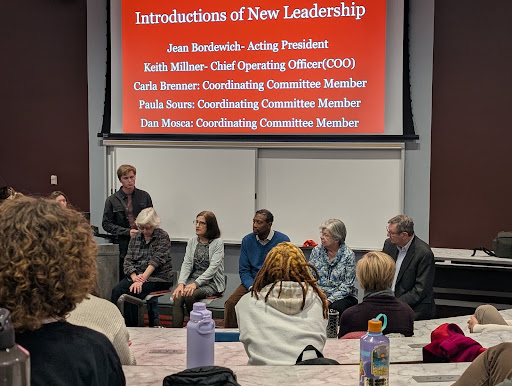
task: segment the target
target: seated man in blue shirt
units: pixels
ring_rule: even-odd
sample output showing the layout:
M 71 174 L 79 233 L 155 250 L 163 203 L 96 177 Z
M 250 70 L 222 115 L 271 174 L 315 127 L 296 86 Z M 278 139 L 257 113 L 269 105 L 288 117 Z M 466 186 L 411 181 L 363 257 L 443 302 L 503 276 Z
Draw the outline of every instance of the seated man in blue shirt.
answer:
M 253 284 L 254 280 L 264 261 L 266 256 L 271 249 L 278 244 L 285 241 L 290 241 L 289 237 L 282 233 L 271 229 L 274 218 L 272 213 L 264 208 L 256 212 L 253 221 L 253 233 L 247 235 L 242 239 L 239 263 L 239 271 L 241 283 L 228 299 L 225 303 L 224 316 L 224 320 L 225 328 L 238 328 L 235 307 L 241 297 L 249 292 Z

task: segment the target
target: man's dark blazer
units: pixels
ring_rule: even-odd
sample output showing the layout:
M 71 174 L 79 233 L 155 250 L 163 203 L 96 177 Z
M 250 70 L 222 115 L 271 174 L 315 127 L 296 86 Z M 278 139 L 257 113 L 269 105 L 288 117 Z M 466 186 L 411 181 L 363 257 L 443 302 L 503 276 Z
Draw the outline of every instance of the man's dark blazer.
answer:
M 435 317 L 435 305 L 433 289 L 433 285 L 435 273 L 435 265 L 434 256 L 428 244 L 423 241 L 415 235 L 400 268 L 395 287 L 395 296 L 409 305 L 414 311 L 416 320 L 430 319 Z M 388 238 L 384 244 L 383 251 L 389 255 L 396 261 L 398 256 L 398 249 Z

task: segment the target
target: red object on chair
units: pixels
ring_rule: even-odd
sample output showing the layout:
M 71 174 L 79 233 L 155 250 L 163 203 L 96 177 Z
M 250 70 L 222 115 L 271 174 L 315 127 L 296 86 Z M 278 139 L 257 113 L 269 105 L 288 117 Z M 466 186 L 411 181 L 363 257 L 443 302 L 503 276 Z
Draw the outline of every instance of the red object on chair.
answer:
M 304 242 L 303 247 L 314 247 L 318 245 L 314 240 L 309 239 Z

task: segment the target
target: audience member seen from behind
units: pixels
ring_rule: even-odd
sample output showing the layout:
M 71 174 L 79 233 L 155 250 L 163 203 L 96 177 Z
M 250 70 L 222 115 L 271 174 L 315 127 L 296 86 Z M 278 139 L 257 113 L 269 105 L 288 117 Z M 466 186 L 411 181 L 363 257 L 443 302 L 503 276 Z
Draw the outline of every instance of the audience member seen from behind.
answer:
M 391 288 L 394 292 L 396 297 L 409 305 L 413 310 L 415 314 L 415 320 L 421 320 L 435 318 L 435 305 L 433 287 L 435 272 L 435 265 L 434 256 L 428 244 L 417 237 L 414 232 L 414 224 L 412 219 L 405 215 L 397 215 L 388 221 L 387 232 L 388 239 L 384 243 L 383 251 L 392 257 L 396 263 L 395 277 Z
M 230 296 L 225 303 L 224 314 L 224 322 L 226 328 L 238 328 L 235 307 L 241 297 L 250 292 L 255 278 L 264 261 L 266 256 L 270 250 L 278 244 L 285 241 L 290 241 L 287 235 L 272 229 L 274 218 L 273 214 L 267 209 L 261 209 L 255 212 L 253 220 L 253 233 L 246 235 L 242 240 L 240 251 L 239 264 L 239 274 L 241 283 Z
M 97 297 L 89 294 L 82 302 L 78 303 L 76 307 L 68 316 L 66 320 L 72 324 L 90 328 L 103 334 L 111 341 L 119 356 L 122 365 L 136 365 L 136 361 L 129 347 L 129 333 L 126 327 L 124 319 L 118 308 L 108 300 Z
M 414 326 L 414 313 L 410 306 L 403 302 L 395 298 L 393 291 L 391 289 L 395 271 L 395 262 L 390 256 L 382 252 L 368 252 L 358 262 L 356 266 L 356 276 L 362 289 L 364 290 L 364 295 L 363 302 L 348 309 L 343 313 L 340 319 L 340 324 L 339 337 L 343 337 L 346 333 L 359 332 L 366 333 L 368 324 L 368 320 L 375 318 L 381 313 L 387 314 L 387 326 L 383 333 L 385 334 L 398 333 L 408 337 L 413 336 Z
M 481 305 L 475 310 L 475 314 L 471 316 L 467 323 L 468 323 L 468 327 L 471 333 L 477 333 L 489 331 L 504 331 L 502 330 L 512 331 L 512 320 L 505 320 L 494 306 L 486 304 L 487 305 Z
M 240 341 L 243 343 L 251 365 L 294 365 L 302 351 L 310 344 L 322 353 L 326 340 L 326 331 L 328 314 L 327 299 L 317 284 L 317 280 L 314 275 L 317 269 L 307 262 L 301 250 L 290 242 L 282 242 L 272 249 L 267 256 L 255 279 L 251 292 L 243 296 L 235 307 L 240 333 Z
M 357 291 L 354 285 L 355 277 L 355 256 L 353 252 L 345 243 L 346 236 L 347 232 L 344 223 L 338 219 L 330 219 L 319 225 L 321 245 L 316 246 L 311 253 L 309 261 L 317 270 L 319 275 L 318 285 L 327 297 L 329 308 L 338 311 L 340 315 L 348 308 L 358 304 Z
M 146 192 L 135 187 L 136 175 L 136 169 L 133 165 L 123 164 L 117 170 L 117 175 L 122 187 L 116 192 L 107 198 L 105 204 L 102 222 L 102 226 L 105 231 L 114 235 L 119 246 L 119 280 L 124 279 L 123 270 L 124 258 L 127 254 L 129 242 L 131 237 L 137 235 L 137 228 L 136 219 L 142 209 L 148 208 L 153 206 L 150 195 Z
M 16 333 L 16 342 L 31 352 L 31 385 L 125 385 L 125 379 L 119 358 L 111 342 L 103 334 L 81 326 L 73 325 L 65 321 L 66 315 L 91 292 L 96 283 L 96 247 L 89 225 L 79 212 L 64 209 L 52 200 L 23 197 L 5 202 L 0 207 L 0 302 L 0 306 L 9 310 Z
M 12 188 L 10 188 L 2 177 L 0 175 L 0 203 L 8 199 L 12 196 Z
M 194 303 L 209 296 L 218 295 L 222 294 L 225 288 L 224 265 L 224 245 L 223 241 L 220 237 L 221 233 L 214 213 L 207 211 L 202 211 L 197 216 L 194 222 L 196 235 L 188 240 L 184 260 L 181 268 L 177 286 L 172 295 L 174 300 L 173 307 L 173 327 L 179 328 L 183 327 L 184 315 L 184 311 L 183 307 L 185 303 L 188 312 L 192 311 Z
M 161 220 L 153 208 L 146 208 L 139 213 L 136 220 L 139 232 L 131 238 L 124 261 L 124 272 L 125 276 L 112 291 L 111 300 L 115 305 L 122 294 L 129 294 L 143 300 L 151 292 L 169 289 L 172 284 L 172 262 L 170 252 L 171 242 L 168 233 L 159 228 Z M 128 327 L 138 326 L 138 311 L 137 306 L 125 302 L 124 307 L 125 322 Z
M 23 194 L 16 192 L 12 187 L 8 186 L 4 179 L 0 176 L 0 204 L 5 201 L 8 200 L 21 197 L 23 196 Z
M 61 191 L 53 191 L 49 196 L 49 198 L 56 201 L 62 206 L 65 208 L 67 207 L 69 201 L 66 195 Z
M 489 348 L 474 359 L 473 361 L 454 384 L 454 386 L 480 385 L 501 386 L 508 386 L 512 385 L 512 343 L 506 342 Z

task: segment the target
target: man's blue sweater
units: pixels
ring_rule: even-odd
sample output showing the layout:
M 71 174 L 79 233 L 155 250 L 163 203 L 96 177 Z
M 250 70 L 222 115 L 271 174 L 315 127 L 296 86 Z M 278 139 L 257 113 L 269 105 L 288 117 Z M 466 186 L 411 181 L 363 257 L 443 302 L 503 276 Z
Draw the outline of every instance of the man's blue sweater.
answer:
M 274 230 L 274 234 L 270 242 L 263 246 L 257 239 L 257 236 L 252 233 L 245 236 L 242 240 L 239 264 L 239 271 L 241 282 L 247 289 L 253 285 L 254 280 L 264 261 L 266 256 L 271 249 L 278 244 L 285 241 L 290 241 L 289 237 L 282 233 Z

